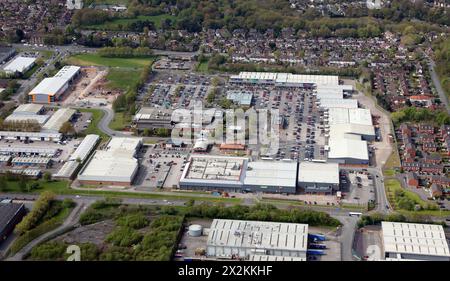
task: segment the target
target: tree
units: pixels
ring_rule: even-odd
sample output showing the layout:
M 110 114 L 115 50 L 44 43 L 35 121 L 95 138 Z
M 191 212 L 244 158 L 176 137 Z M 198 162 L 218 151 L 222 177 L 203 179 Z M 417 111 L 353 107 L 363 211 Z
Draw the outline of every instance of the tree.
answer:
M 43 179 L 48 182 L 50 182 L 52 178 L 52 176 L 50 172 L 45 172 L 43 176 Z
M 75 132 L 75 130 L 72 123 L 69 121 L 68 121 L 64 123 L 63 124 L 60 129 L 59 132 L 66 135 L 73 135 Z
M 6 176 L 0 176 L 0 191 L 6 191 L 8 188 L 8 183 L 5 177 Z
M 22 192 L 26 192 L 27 190 L 27 180 L 25 176 L 20 176 L 18 186 L 19 188 Z

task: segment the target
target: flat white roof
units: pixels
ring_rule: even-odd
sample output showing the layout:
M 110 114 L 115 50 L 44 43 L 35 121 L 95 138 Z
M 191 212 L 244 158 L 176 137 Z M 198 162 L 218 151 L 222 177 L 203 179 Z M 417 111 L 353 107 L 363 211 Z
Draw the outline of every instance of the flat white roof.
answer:
M 245 186 L 246 185 L 274 186 L 292 187 L 296 187 L 297 163 L 295 162 L 278 162 L 258 161 L 253 162 L 248 162 L 244 182 Z
M 51 117 L 47 115 L 40 115 L 22 114 L 14 113 L 5 118 L 6 123 L 7 122 L 34 121 L 41 125 L 41 126 L 46 123 L 46 121 Z
M 65 66 L 57 72 L 54 76 L 55 77 L 65 78 L 65 79 L 69 80 L 71 79 L 80 71 L 81 67 L 77 66 Z
M 68 178 L 72 177 L 76 170 L 80 164 L 79 162 L 75 161 L 67 161 L 58 171 L 56 174 L 53 174 L 53 177 Z
M 304 162 L 300 162 L 299 166 L 298 179 L 299 182 L 322 183 L 339 184 L 339 165 L 336 163 L 326 163 Z
M 361 136 L 375 136 L 375 130 L 373 126 L 356 124 L 352 124 L 346 123 L 348 124 L 338 124 L 330 125 L 330 135 L 331 137 L 342 138 L 352 138 L 347 135 L 350 134 L 355 135 L 359 135 L 359 137 L 354 139 L 361 139 L 360 135 Z
M 358 108 L 358 103 L 356 99 L 350 99 L 332 98 L 321 98 L 320 101 L 320 107 L 327 108 L 339 107 L 342 108 Z
M 329 124 L 344 124 L 348 123 L 355 124 L 366 125 L 373 126 L 372 120 L 371 113 L 369 109 L 357 108 L 349 108 L 333 107 L 328 109 L 329 117 Z
M 327 85 L 333 86 L 339 84 L 338 76 L 330 75 L 307 75 L 287 73 L 256 72 L 240 72 L 239 75 L 234 75 L 230 77 L 231 79 L 246 80 L 251 82 L 260 80 L 265 81 L 272 83 L 283 84 L 301 84 L 306 83 L 310 84 Z
M 70 157 L 69 160 L 73 161 L 77 161 L 78 158 L 82 162 L 86 159 L 90 152 L 92 151 L 99 139 L 99 135 L 91 134 L 86 136 L 74 152 Z
M 382 229 L 384 248 L 385 252 L 405 254 L 410 254 L 428 256 L 450 257 L 450 252 L 442 225 L 404 223 L 396 222 L 382 222 Z
M 37 104 L 29 103 L 27 104 L 22 104 L 17 107 L 14 111 L 15 114 L 37 114 L 43 109 L 43 105 Z
M 343 138 L 330 138 L 328 145 L 329 146 L 328 159 L 344 159 L 346 158 L 351 159 L 366 160 L 365 161 L 369 160 L 368 147 L 366 141 L 360 140 L 359 136 L 355 136 L 359 139 Z
M 132 157 L 127 158 L 123 157 L 117 157 L 107 151 L 97 150 L 93 156 L 83 169 L 78 176 L 78 180 L 103 181 L 108 181 L 129 183 L 132 181 L 135 174 L 138 168 L 138 160 Z
M 60 108 L 54 113 L 43 127 L 46 130 L 58 132 L 64 123 L 70 120 L 72 116 L 76 113 L 76 110 L 68 108 Z
M 29 92 L 29 95 L 32 95 L 39 94 L 52 96 L 56 94 L 67 84 L 68 80 L 64 78 L 56 77 L 52 77 L 50 78 L 46 78 L 41 81 L 38 85 Z
M 78 176 L 78 180 L 105 181 L 109 181 L 131 183 L 138 169 L 138 161 L 134 156 L 138 147 L 142 142 L 142 138 L 128 138 L 114 137 L 109 142 L 105 150 L 97 150 L 90 159 Z
M 208 237 L 207 246 L 254 248 L 272 250 L 282 250 L 306 252 L 308 239 L 308 224 L 303 224 L 255 221 L 232 220 L 220 219 L 214 219 L 211 225 Z
M 4 69 L 5 72 L 23 72 L 30 68 L 35 62 L 37 58 L 32 57 L 28 57 L 18 56 L 5 66 Z

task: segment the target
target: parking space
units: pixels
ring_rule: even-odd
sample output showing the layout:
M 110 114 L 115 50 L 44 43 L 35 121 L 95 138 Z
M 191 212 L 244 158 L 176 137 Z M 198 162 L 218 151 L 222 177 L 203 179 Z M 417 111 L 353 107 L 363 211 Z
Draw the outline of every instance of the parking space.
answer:
M 366 204 L 372 200 L 375 201 L 375 189 L 373 177 L 374 176 L 367 172 L 359 172 L 351 170 L 341 171 L 340 179 L 341 183 L 341 189 L 344 197 L 342 201 L 345 203 L 356 204 Z
M 81 139 L 75 139 L 67 138 L 63 141 L 59 142 L 54 142 L 28 141 L 28 142 L 17 140 L 0 140 L 0 154 L 6 156 L 11 156 L 14 161 L 14 158 L 20 159 L 21 163 L 15 163 L 11 162 L 11 166 L 4 162 L 2 162 L 0 166 L 0 170 L 18 170 L 33 169 L 40 170 L 43 172 L 47 171 L 51 173 L 56 173 L 75 150 L 77 146 L 81 143 Z M 8 148 L 14 148 L 16 152 L 8 152 Z M 44 160 L 45 159 L 49 159 L 50 161 Z
M 139 190 L 154 190 L 160 188 L 176 188 L 177 186 L 187 160 L 187 151 L 180 151 L 164 149 L 158 146 L 150 145 L 151 146 L 146 146 L 139 152 L 138 157 L 141 163 L 139 171 L 135 181 L 136 189 Z
M 365 260 L 374 261 L 378 261 L 383 259 L 382 254 L 382 247 L 381 226 L 367 226 L 362 228 L 355 232 L 355 251 L 358 256 Z

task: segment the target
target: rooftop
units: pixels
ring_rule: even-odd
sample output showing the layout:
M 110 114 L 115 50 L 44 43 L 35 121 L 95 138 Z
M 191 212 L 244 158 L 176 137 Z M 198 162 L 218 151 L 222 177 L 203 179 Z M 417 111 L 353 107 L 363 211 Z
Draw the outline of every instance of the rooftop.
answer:
M 307 250 L 308 232 L 308 224 L 283 223 L 275 222 L 251 221 L 214 219 L 211 225 L 207 242 L 207 246 L 221 246 L 263 249 L 305 251 Z
M 336 163 L 324 163 L 304 162 L 300 162 L 298 176 L 298 182 L 320 183 L 324 183 L 339 184 L 339 165 Z
M 272 186 L 283 186 L 296 187 L 297 166 L 297 162 L 278 162 L 258 161 L 253 162 L 249 162 L 247 165 L 247 170 L 245 175 L 244 184 L 247 185 Z
M 404 223 L 394 222 L 382 222 L 382 229 L 384 246 L 385 252 L 422 255 L 427 256 L 435 256 L 450 257 L 450 252 L 442 225 Z
M 36 60 L 36 58 L 32 57 L 28 57 L 18 56 L 9 63 L 4 67 L 4 71 L 9 72 L 23 72 L 27 70 L 31 65 L 33 65 Z
M 65 122 L 69 121 L 76 112 L 76 110 L 68 108 L 60 108 L 53 114 L 43 127 L 46 130 L 58 132 L 62 126 Z

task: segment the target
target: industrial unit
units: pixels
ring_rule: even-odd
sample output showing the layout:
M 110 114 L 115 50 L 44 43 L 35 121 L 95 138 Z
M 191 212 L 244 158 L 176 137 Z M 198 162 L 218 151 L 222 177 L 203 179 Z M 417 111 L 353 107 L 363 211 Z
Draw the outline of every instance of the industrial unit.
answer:
M 59 131 L 65 122 L 69 122 L 72 118 L 76 112 L 76 110 L 68 108 L 60 108 L 55 112 L 45 124 L 42 129 L 45 131 L 50 132 L 59 132 Z
M 61 140 L 62 138 L 62 134 L 57 132 L 26 132 L 6 131 L 0 131 L 0 139 L 15 140 L 23 140 L 44 141 L 54 141 L 56 142 Z
M 57 173 L 53 175 L 54 178 L 65 179 L 72 179 L 80 166 L 85 163 L 89 156 L 95 148 L 100 139 L 98 135 L 91 134 L 86 136 L 74 152 L 70 156 L 68 160 L 58 171 Z
M 179 184 L 181 189 L 211 190 L 215 190 L 239 192 L 259 192 L 282 193 L 296 193 L 297 162 L 272 162 L 258 161 L 250 162 L 248 158 L 244 157 L 212 156 L 208 155 L 192 155 L 182 174 Z
M 214 219 L 209 230 L 207 242 L 207 255 L 212 257 L 223 258 L 249 258 L 260 254 L 262 259 L 269 259 L 267 256 L 278 257 L 293 257 L 305 260 L 307 251 L 308 239 L 308 224 L 302 224 L 255 221 Z
M 58 101 L 61 95 L 67 90 L 69 86 L 78 75 L 81 68 L 77 66 L 64 66 L 55 76 L 48 78 L 43 79 L 37 86 L 30 91 L 28 95 L 30 102 L 37 103 L 49 103 L 53 102 Z
M 43 105 L 33 104 L 21 104 L 14 110 L 12 114 L 8 116 L 5 120 L 7 122 L 20 122 L 27 121 L 36 122 L 40 125 L 42 126 L 50 117 L 49 115 L 42 115 L 44 109 Z
M 86 165 L 81 170 L 78 176 L 78 179 L 82 184 L 93 185 L 130 186 L 138 170 L 139 165 L 135 155 L 142 145 L 142 138 L 129 138 L 113 137 L 104 150 L 97 150 L 87 161 Z
M 11 73 L 9 74 L 18 73 L 24 73 L 31 69 L 35 64 L 36 58 L 34 57 L 29 57 L 19 56 L 15 58 L 10 62 L 3 68 L 6 73 Z
M 7 239 L 8 235 L 13 231 L 15 227 L 22 219 L 26 215 L 26 210 L 24 204 L 12 203 L 4 203 L 0 202 L 0 243 Z
M 239 192 L 259 192 L 292 194 L 302 191 L 309 193 L 315 193 L 330 194 L 339 189 L 339 167 L 338 163 L 327 163 L 301 162 L 299 166 L 297 162 L 271 161 L 251 161 L 245 157 L 220 156 L 193 154 L 186 165 L 179 182 L 180 189 L 211 190 Z
M 231 91 L 227 91 L 227 99 L 232 101 L 234 103 L 241 106 L 250 106 L 252 101 L 253 96 L 252 92 L 248 91 L 243 91 L 229 90 Z
M 382 222 L 382 229 L 384 256 L 386 260 L 396 261 L 407 260 L 430 261 L 450 261 L 450 252 L 442 225 L 404 223 L 398 222 Z
M 325 194 L 331 194 L 335 191 L 339 189 L 339 167 L 337 163 L 324 163 L 304 162 L 299 163 L 298 180 L 298 184 L 299 188 L 306 193 Z

